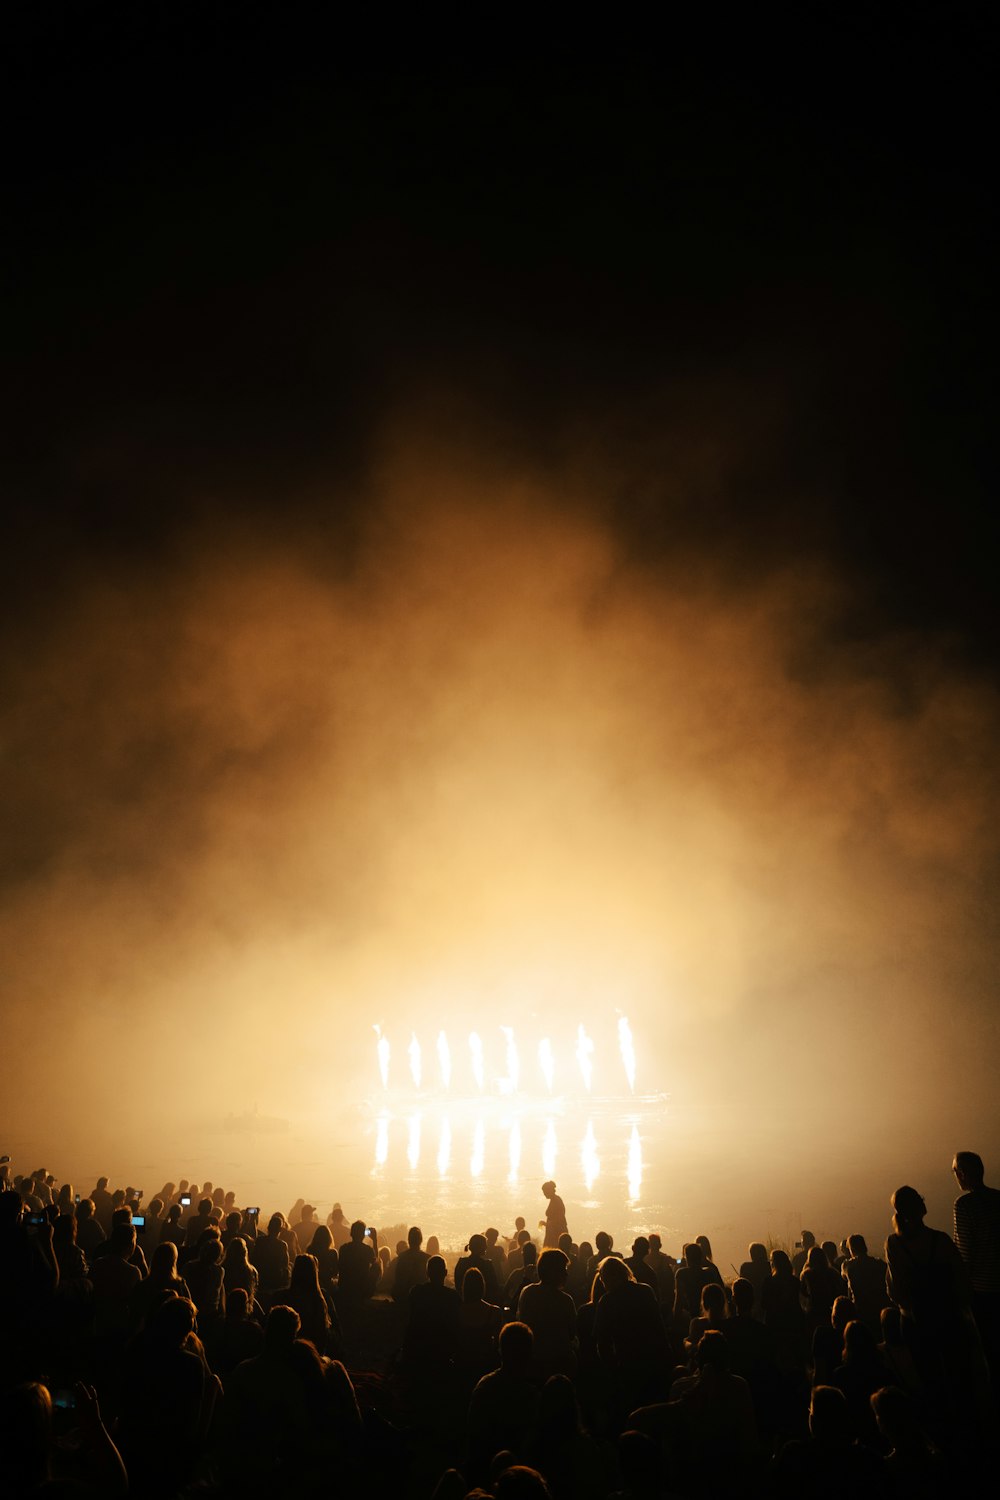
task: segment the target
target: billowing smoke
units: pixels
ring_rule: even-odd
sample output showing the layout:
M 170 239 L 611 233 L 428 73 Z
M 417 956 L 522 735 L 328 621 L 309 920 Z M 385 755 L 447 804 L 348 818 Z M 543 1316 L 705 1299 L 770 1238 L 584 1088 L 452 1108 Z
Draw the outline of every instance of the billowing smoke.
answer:
M 0 937 L 5 987 L 6 1121 L 41 1152 L 81 1172 L 124 1130 L 136 1154 L 180 1117 L 189 1127 L 253 1108 L 290 1119 L 313 1118 L 378 1086 L 373 1025 L 402 1058 L 412 1033 L 424 1038 L 424 1071 L 437 1072 L 436 1039 L 522 1027 L 570 1066 L 578 1033 L 628 1015 L 638 1052 L 638 1083 L 711 1115 L 713 1148 L 738 1171 L 762 1130 L 787 1153 L 788 1174 L 816 1171 L 822 1153 L 848 1164 L 875 1149 L 905 1176 L 963 1144 L 988 1152 L 981 1100 L 999 1058 L 992 1004 L 996 927 L 984 894 L 996 864 L 995 697 L 939 640 L 886 630 L 859 643 L 837 631 L 853 582 L 816 553 L 761 563 L 735 557 L 725 535 L 692 551 L 689 527 L 672 550 L 669 513 L 649 556 L 618 514 L 624 479 L 608 465 L 498 458 L 487 442 L 433 443 L 394 429 L 366 479 L 349 554 L 330 545 L 322 474 L 283 530 L 219 513 L 185 518 L 156 559 L 107 561 L 80 574 L 7 662 L 4 718 L 6 858 Z

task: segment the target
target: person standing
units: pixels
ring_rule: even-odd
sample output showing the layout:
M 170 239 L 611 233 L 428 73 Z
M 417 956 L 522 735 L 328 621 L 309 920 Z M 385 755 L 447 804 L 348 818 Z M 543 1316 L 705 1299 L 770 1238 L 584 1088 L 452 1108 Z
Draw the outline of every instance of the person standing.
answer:
M 953 1171 L 963 1193 L 954 1203 L 954 1238 L 969 1275 L 972 1291 L 972 1308 L 994 1384 L 1000 1375 L 1000 1190 L 987 1187 L 984 1182 L 984 1163 L 977 1153 L 963 1151 L 955 1154 Z
M 557 1195 L 555 1182 L 550 1180 L 542 1184 L 542 1193 L 548 1201 L 545 1220 L 544 1248 L 558 1248 L 560 1236 L 568 1232 L 564 1201 Z

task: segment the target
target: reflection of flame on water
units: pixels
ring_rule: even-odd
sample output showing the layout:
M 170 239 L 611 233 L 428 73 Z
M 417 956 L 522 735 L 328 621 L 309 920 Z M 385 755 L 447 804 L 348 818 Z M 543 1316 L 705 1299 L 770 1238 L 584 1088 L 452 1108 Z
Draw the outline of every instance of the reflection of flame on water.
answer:
M 376 1128 L 375 1161 L 376 1168 L 384 1166 L 388 1158 L 389 1142 L 389 1122 L 388 1117 L 383 1115 L 378 1118 Z
M 379 1025 L 375 1025 L 374 1030 L 377 1037 L 377 1056 L 380 1075 L 383 1088 L 388 1088 L 388 1074 L 390 1051 L 390 1045 L 388 1039 L 383 1036 Z
M 636 1067 L 636 1060 L 634 1044 L 631 1028 L 627 1017 L 621 1016 L 618 1022 L 619 1047 L 630 1090 L 634 1094 Z
M 554 1077 L 554 1059 L 552 1045 L 549 1038 L 544 1038 L 539 1042 L 538 1055 L 540 1068 L 544 1078 L 548 1092 L 552 1092 Z
M 586 1187 L 589 1193 L 600 1174 L 600 1163 L 592 1121 L 588 1121 L 587 1129 L 583 1141 L 581 1149 L 581 1161 Z
M 445 1089 L 450 1088 L 451 1074 L 451 1061 L 449 1044 L 445 1033 L 443 1029 L 439 1034 L 437 1042 L 437 1051 L 442 1082 Z
M 637 1125 L 633 1125 L 629 1146 L 627 1171 L 629 1199 L 633 1203 L 638 1201 L 641 1189 L 643 1167 L 641 1145 Z
M 587 1091 L 591 1090 L 592 1074 L 592 1058 L 594 1050 L 594 1043 L 587 1034 L 581 1022 L 578 1028 L 576 1054 L 582 1077 Z
M 510 1129 L 508 1145 L 509 1171 L 509 1180 L 512 1185 L 517 1183 L 520 1164 L 522 1145 L 520 1123 L 515 1120 Z
M 469 1039 L 472 1071 L 478 1090 L 482 1092 L 484 1083 L 483 1045 L 480 1036 L 475 1032 L 471 1032 Z
M 547 1177 L 551 1177 L 555 1174 L 557 1151 L 557 1138 L 554 1123 L 550 1118 L 547 1123 L 543 1144 L 542 1157 L 543 1171 Z
M 470 1174 L 474 1177 L 479 1177 L 483 1170 L 485 1154 L 485 1134 L 483 1120 L 478 1120 L 475 1126 L 472 1153 L 470 1160 Z
M 418 1089 L 421 1083 L 422 1069 L 420 1044 L 415 1034 L 411 1032 L 411 1040 L 408 1050 L 412 1080 Z
M 449 1118 L 445 1116 L 442 1120 L 441 1125 L 437 1157 L 437 1166 L 439 1174 L 442 1178 L 447 1176 L 450 1167 L 451 1151 L 451 1126 Z
M 407 1154 L 408 1162 L 411 1170 L 416 1170 L 419 1162 L 420 1152 L 421 1118 L 420 1113 L 416 1113 L 410 1118 Z

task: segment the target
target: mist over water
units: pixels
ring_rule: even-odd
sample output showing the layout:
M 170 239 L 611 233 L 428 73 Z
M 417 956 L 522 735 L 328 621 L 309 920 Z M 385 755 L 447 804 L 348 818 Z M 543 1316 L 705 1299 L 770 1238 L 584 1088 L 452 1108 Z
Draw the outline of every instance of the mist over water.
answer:
M 517 1066 L 537 1079 L 542 1037 L 558 1066 L 578 1055 L 581 1031 L 618 1051 L 623 1014 L 634 1042 L 635 1091 L 666 1100 L 635 1120 L 622 1102 L 590 1124 L 579 1073 L 566 1120 L 551 1127 L 574 1234 L 647 1227 L 722 1238 L 724 1259 L 802 1214 L 818 1232 L 881 1234 L 891 1189 L 913 1180 L 943 1223 L 956 1147 L 1000 1158 L 990 1085 L 999 1058 L 993 998 L 997 925 L 986 894 L 996 869 L 996 695 L 938 639 L 887 630 L 860 643 L 837 629 L 853 583 L 817 555 L 746 568 L 726 547 L 640 553 L 615 517 L 611 467 L 540 464 L 475 441 L 428 443 L 394 429 L 376 451 L 349 539 L 327 521 L 341 502 L 320 476 L 285 528 L 212 507 L 181 523 L 157 560 L 107 559 L 83 571 L 9 646 L 4 662 L 5 896 L 0 922 L 8 1070 L 2 1120 L 12 1147 L 75 1179 L 105 1170 L 153 1189 L 168 1177 L 208 1175 L 280 1207 L 301 1193 L 394 1221 L 420 1214 L 426 1233 L 476 1210 L 534 1213 L 549 1146 L 543 1117 L 481 1132 L 474 1116 L 446 1123 L 441 1095 L 379 1126 L 377 1026 L 400 1070 L 417 1038 L 425 1091 L 446 1067 L 469 1072 L 468 1033 L 503 1050 L 503 1026 L 522 1044 Z M 274 1135 L 242 1119 L 255 1110 L 288 1126 Z

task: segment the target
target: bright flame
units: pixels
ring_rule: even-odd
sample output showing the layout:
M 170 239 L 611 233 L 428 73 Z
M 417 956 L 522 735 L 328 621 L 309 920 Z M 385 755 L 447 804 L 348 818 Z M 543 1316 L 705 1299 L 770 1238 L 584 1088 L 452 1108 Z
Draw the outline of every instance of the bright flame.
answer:
M 470 1160 L 470 1175 L 475 1178 L 480 1176 L 483 1170 L 485 1154 L 485 1133 L 483 1120 L 478 1120 L 475 1126 L 472 1153 Z
M 638 1131 L 637 1125 L 633 1125 L 628 1152 L 628 1182 L 629 1198 L 631 1202 L 637 1202 L 641 1189 L 643 1169 L 641 1143 Z
M 440 1177 L 446 1177 L 449 1171 L 451 1155 L 451 1127 L 449 1118 L 446 1116 L 442 1119 L 440 1132 L 437 1156 L 437 1167 Z
M 443 1029 L 439 1034 L 437 1041 L 437 1052 L 442 1081 L 445 1090 L 450 1087 L 451 1075 L 451 1058 L 449 1044 Z
M 388 1039 L 382 1035 L 380 1026 L 376 1025 L 373 1027 L 377 1037 L 377 1056 L 382 1085 L 384 1089 L 388 1087 L 388 1074 L 390 1054 L 390 1045 Z
M 509 1169 L 508 1180 L 513 1186 L 518 1181 L 522 1144 L 520 1123 L 515 1120 L 510 1129 L 508 1145 Z
M 408 1051 L 411 1073 L 415 1087 L 419 1088 L 421 1083 L 422 1069 L 420 1044 L 414 1032 L 412 1033 Z
M 389 1146 L 389 1121 L 387 1116 L 380 1116 L 377 1121 L 376 1130 L 375 1157 L 375 1166 L 379 1168 L 383 1167 L 387 1161 Z
M 581 1149 L 581 1160 L 587 1191 L 591 1190 L 600 1173 L 600 1161 L 592 1121 L 588 1121 L 587 1129 L 583 1141 Z
M 587 1034 L 581 1022 L 578 1028 L 576 1055 L 582 1077 L 587 1091 L 591 1090 L 592 1074 L 592 1058 L 594 1050 L 594 1043 Z
M 618 1032 L 620 1052 L 631 1093 L 635 1091 L 636 1058 L 632 1031 L 627 1017 L 621 1016 L 618 1022 Z
M 539 1064 L 549 1093 L 552 1092 L 554 1076 L 554 1057 L 551 1042 L 548 1038 L 544 1038 L 539 1042 L 538 1054 Z
M 420 1153 L 421 1117 L 419 1113 L 415 1113 L 411 1118 L 409 1124 L 409 1132 L 407 1152 L 407 1157 L 411 1170 L 416 1170 L 419 1162 Z
M 500 1028 L 506 1039 L 506 1059 L 507 1075 L 501 1086 L 504 1093 L 513 1093 L 517 1091 L 519 1080 L 520 1066 L 518 1052 L 512 1028 L 504 1026 Z
M 543 1171 L 547 1177 L 551 1177 L 555 1174 L 557 1151 L 557 1141 L 554 1123 L 550 1118 L 547 1123 L 545 1135 L 543 1143 L 542 1158 Z
M 480 1092 L 483 1092 L 484 1078 L 483 1047 L 481 1039 L 476 1032 L 471 1032 L 469 1040 L 472 1070 L 475 1081 Z

